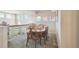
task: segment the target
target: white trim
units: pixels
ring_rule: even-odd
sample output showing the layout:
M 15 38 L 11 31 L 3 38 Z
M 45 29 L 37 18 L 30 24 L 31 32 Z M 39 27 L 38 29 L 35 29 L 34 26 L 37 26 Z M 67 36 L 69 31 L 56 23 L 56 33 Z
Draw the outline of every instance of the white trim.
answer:
M 57 12 L 58 17 L 57 18 L 58 24 L 55 24 L 58 26 L 57 31 L 57 41 L 59 49 L 61 46 L 61 11 L 60 10 L 58 11 Z

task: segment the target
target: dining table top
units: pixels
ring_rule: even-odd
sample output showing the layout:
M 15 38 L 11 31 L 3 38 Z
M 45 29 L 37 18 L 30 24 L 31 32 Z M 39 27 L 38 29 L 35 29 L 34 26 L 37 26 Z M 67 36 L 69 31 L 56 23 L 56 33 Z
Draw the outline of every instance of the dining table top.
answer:
M 29 27 L 32 29 L 32 32 L 43 32 L 47 29 L 45 28 L 49 26 L 43 25 L 35 25 L 37 26 L 32 27 L 34 26 Z M 29 32 L 31 30 L 29 29 L 26 31 Z

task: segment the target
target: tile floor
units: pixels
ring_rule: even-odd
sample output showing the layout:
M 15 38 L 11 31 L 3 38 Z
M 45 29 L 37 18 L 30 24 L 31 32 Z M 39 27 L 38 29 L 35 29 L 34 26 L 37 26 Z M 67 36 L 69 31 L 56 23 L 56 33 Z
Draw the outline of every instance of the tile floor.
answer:
M 21 35 L 19 35 L 14 37 L 10 39 L 9 38 L 8 47 L 10 48 L 35 48 L 35 46 L 33 45 L 35 45 L 34 41 L 30 40 L 27 47 L 26 47 L 27 35 L 23 34 Z M 46 45 L 45 45 L 43 40 L 40 42 L 42 42 L 41 46 L 38 40 L 36 47 L 39 48 L 57 48 L 58 47 L 57 44 L 56 35 L 52 33 L 50 34 L 49 35 L 47 42 L 46 40 Z

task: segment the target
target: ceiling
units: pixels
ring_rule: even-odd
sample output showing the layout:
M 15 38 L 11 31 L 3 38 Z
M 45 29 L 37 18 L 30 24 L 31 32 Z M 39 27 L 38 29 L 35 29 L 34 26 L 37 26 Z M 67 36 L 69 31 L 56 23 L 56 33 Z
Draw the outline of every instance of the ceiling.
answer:
M 35 15 L 55 15 L 56 14 L 56 10 L 4 10 L 0 11 L 1 12 L 2 12 L 14 14 L 22 14 Z

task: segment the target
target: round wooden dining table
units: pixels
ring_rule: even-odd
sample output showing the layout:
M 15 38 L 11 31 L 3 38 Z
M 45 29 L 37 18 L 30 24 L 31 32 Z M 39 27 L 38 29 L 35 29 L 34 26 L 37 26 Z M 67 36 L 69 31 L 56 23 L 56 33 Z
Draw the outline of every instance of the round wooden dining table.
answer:
M 36 46 L 36 41 L 40 40 L 40 46 L 41 44 L 41 40 L 44 39 L 44 44 L 47 38 L 47 33 L 48 31 L 46 27 L 38 26 L 40 27 L 36 26 L 38 27 L 31 27 L 26 31 L 28 31 L 27 34 L 27 44 L 30 38 L 31 39 L 35 41 L 35 48 Z

